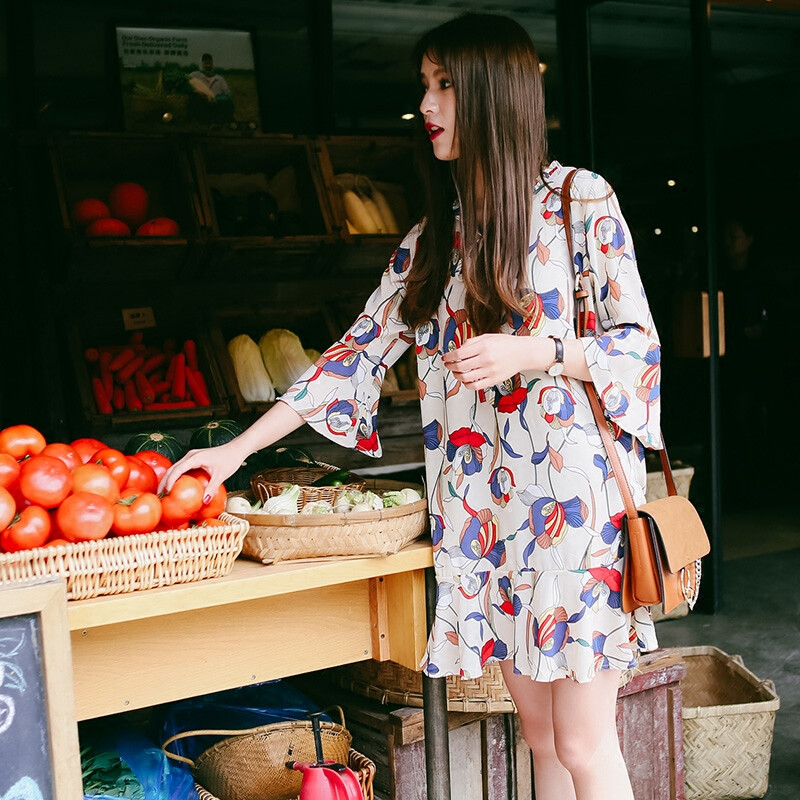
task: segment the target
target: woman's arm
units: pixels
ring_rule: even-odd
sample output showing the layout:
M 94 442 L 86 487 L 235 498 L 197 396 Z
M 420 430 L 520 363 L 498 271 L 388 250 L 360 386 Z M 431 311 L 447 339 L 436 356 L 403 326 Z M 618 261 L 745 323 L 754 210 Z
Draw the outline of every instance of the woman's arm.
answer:
M 471 390 L 481 390 L 501 383 L 519 372 L 546 371 L 555 360 L 555 342 L 550 337 L 536 336 L 517 336 L 509 334 L 483 334 L 467 341 L 459 349 L 444 355 L 443 362 L 458 380 Z M 564 339 L 564 375 L 586 381 L 591 380 L 582 342 L 576 339 Z
M 213 497 L 221 484 L 238 469 L 250 454 L 270 445 L 297 429 L 304 423 L 302 417 L 284 402 L 278 402 L 241 434 L 227 444 L 216 447 L 191 451 L 171 467 L 163 477 L 158 491 L 169 491 L 180 475 L 192 469 L 199 468 L 205 469 L 211 477 L 206 492 L 206 502 Z

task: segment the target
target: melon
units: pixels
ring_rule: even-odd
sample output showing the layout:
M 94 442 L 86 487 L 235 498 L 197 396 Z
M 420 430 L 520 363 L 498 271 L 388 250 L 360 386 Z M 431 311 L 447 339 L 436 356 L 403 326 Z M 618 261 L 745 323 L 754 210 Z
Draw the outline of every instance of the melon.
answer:
M 190 437 L 189 448 L 196 449 L 213 447 L 227 443 L 244 432 L 244 428 L 233 420 L 226 419 L 213 420 L 194 430 Z
M 151 450 L 159 453 L 170 459 L 173 463 L 177 461 L 186 453 L 186 449 L 174 435 L 165 432 L 157 431 L 139 433 L 132 436 L 125 445 L 124 452 L 128 456 L 143 451 Z

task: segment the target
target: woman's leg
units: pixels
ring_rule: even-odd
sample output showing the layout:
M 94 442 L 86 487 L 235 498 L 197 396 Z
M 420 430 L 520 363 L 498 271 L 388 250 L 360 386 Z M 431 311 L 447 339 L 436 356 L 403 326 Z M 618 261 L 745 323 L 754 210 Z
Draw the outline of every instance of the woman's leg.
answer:
M 620 673 L 615 670 L 601 670 L 590 683 L 579 683 L 565 678 L 552 683 L 552 708 L 555 748 L 558 758 L 571 775 L 577 800 L 633 800 L 631 785 L 620 748 L 616 727 L 615 715 Z
M 534 783 L 536 800 L 572 800 L 576 797 L 571 776 L 556 754 L 551 691 L 552 684 L 532 681 L 530 677 L 513 673 L 513 662 L 509 660 L 500 663 L 506 685 L 515 703 L 519 716 L 524 737 L 532 752 L 534 765 Z

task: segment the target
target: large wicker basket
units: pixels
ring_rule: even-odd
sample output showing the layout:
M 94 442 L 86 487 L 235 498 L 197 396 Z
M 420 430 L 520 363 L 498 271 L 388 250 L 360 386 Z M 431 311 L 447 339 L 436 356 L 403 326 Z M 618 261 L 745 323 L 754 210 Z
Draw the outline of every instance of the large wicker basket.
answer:
M 271 515 L 256 513 L 240 515 L 251 525 L 241 550 L 244 555 L 267 564 L 288 560 L 309 560 L 331 558 L 377 556 L 394 554 L 425 532 L 428 519 L 426 503 L 424 499 L 411 504 L 369 512 L 310 515 Z M 365 481 L 365 487 L 376 491 L 406 488 L 407 483 L 378 479 Z
M 67 599 L 74 600 L 123 593 L 224 576 L 229 573 L 236 558 L 240 554 L 249 526 L 247 520 L 224 513 L 220 518 L 227 524 L 117 537 L 0 554 L 0 584 L 22 581 L 32 581 L 49 576 L 65 578 L 67 587 Z
M 374 800 L 374 780 L 376 769 L 375 763 L 370 759 L 354 750 L 350 748 L 348 756 L 347 766 L 356 773 L 364 800 Z M 198 794 L 198 800 L 225 800 L 214 795 L 199 784 L 195 784 Z
M 324 677 L 337 685 L 355 693 L 387 703 L 416 707 L 423 707 L 422 684 L 422 674 L 391 661 L 367 660 L 327 670 Z M 448 710 L 453 711 L 485 713 L 507 713 L 515 711 L 515 707 L 504 681 L 498 663 L 485 665 L 482 677 L 474 679 L 462 679 L 456 676 L 448 676 L 446 680 Z
M 678 648 L 687 665 L 687 675 L 682 683 L 686 800 L 732 800 L 761 797 L 767 792 L 774 721 L 780 703 L 772 680 L 760 680 L 744 666 L 740 656 L 727 654 L 715 646 Z

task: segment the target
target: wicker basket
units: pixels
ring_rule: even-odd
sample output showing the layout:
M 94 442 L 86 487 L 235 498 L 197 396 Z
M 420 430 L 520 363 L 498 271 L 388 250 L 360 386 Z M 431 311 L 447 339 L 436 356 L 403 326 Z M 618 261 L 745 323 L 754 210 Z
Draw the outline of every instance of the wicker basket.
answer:
M 744 666 L 739 655 L 729 655 L 714 646 L 678 648 L 687 665 L 687 676 L 682 682 L 686 800 L 727 800 L 761 797 L 767 792 L 774 719 L 780 703 L 772 680 L 760 680 Z
M 375 763 L 365 756 L 350 748 L 348 755 L 348 759 L 347 766 L 355 772 L 359 782 L 364 800 L 374 800 L 374 791 L 373 787 L 376 768 Z M 198 792 L 198 800 L 224 800 L 224 798 L 219 798 L 211 793 L 199 784 L 195 784 Z
M 323 486 L 319 487 L 308 485 L 321 478 L 341 468 L 317 461 L 319 467 L 295 467 L 273 468 L 259 472 L 251 477 L 251 488 L 256 498 L 265 503 L 270 497 L 279 495 L 288 485 L 300 485 L 300 494 L 299 503 L 302 507 L 306 503 L 323 500 L 333 503 L 347 490 L 362 490 L 367 482 L 360 478 L 347 484 L 336 486 Z
M 379 662 L 374 660 L 367 660 L 327 670 L 324 677 L 341 687 L 360 695 L 376 699 L 381 702 L 416 707 L 423 707 L 422 684 L 422 674 L 390 661 Z M 494 663 L 485 666 L 482 677 L 474 679 L 462 679 L 456 676 L 446 677 L 448 711 L 487 713 L 507 713 L 515 711 L 515 707 L 504 682 L 499 664 Z
M 250 527 L 241 551 L 244 555 L 267 564 L 288 560 L 309 560 L 330 558 L 378 556 L 395 553 L 424 533 L 428 523 L 427 504 L 424 499 L 411 504 L 369 512 L 310 515 L 271 515 L 255 513 L 239 515 L 249 522 Z M 388 490 L 406 488 L 408 483 L 386 480 L 365 481 L 364 487 L 375 490 Z
M 302 774 L 285 766 L 287 761 L 316 762 L 316 752 L 312 724 L 309 720 L 291 720 L 239 731 L 225 730 L 191 730 L 174 735 L 163 743 L 162 749 L 170 759 L 188 764 L 197 782 L 222 800 L 291 800 L 300 794 Z M 342 723 L 320 722 L 320 735 L 324 760 L 348 764 L 352 737 L 345 725 L 343 709 L 337 707 Z M 226 736 L 204 751 L 194 760 L 172 753 L 168 747 L 178 739 L 202 735 Z
M 46 576 L 60 577 L 66 579 L 68 600 L 76 600 L 135 591 L 223 576 L 229 573 L 236 558 L 240 553 L 249 525 L 247 521 L 229 514 L 222 514 L 221 519 L 227 524 L 117 537 L 35 549 L 0 555 L 0 584 L 22 581 L 33 581 Z

